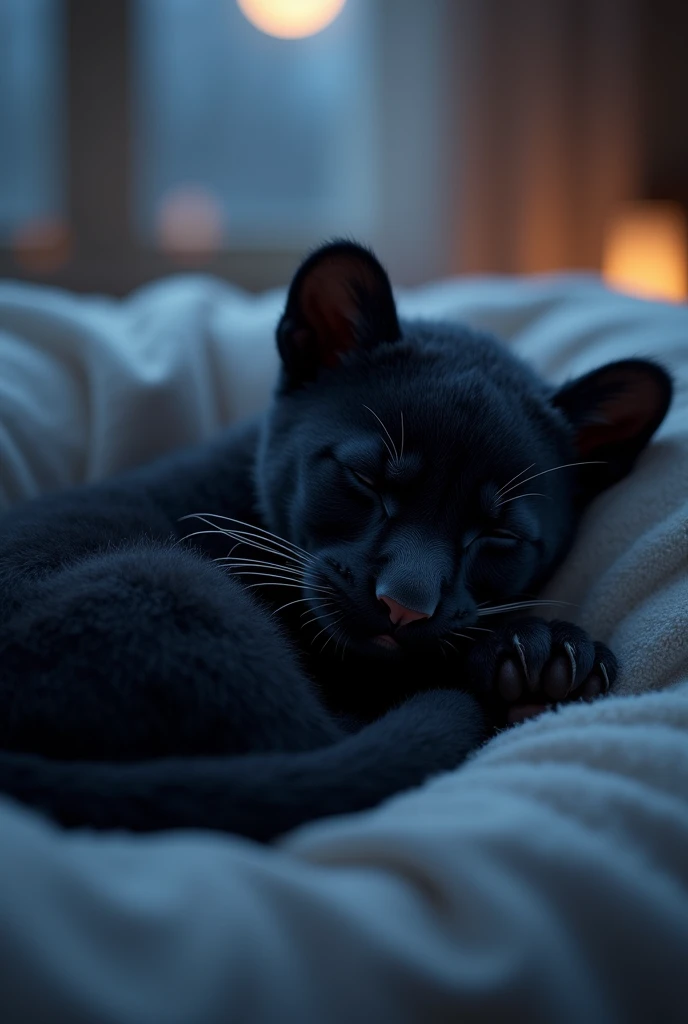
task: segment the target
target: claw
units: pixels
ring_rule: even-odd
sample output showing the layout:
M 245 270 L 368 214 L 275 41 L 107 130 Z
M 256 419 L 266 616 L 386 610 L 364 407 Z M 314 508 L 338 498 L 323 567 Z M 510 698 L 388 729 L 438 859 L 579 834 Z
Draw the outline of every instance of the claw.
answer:
M 605 684 L 605 693 L 609 691 L 610 685 L 609 679 L 606 667 L 604 662 L 600 661 L 599 664 L 600 670 L 603 676 Z
M 573 645 L 567 641 L 563 645 L 567 653 L 571 666 L 572 675 L 571 688 L 569 689 L 574 689 L 576 680 L 576 671 L 575 650 Z
M 530 681 L 524 648 L 518 635 L 514 633 L 513 638 L 513 645 L 516 650 L 526 679 L 530 687 Z

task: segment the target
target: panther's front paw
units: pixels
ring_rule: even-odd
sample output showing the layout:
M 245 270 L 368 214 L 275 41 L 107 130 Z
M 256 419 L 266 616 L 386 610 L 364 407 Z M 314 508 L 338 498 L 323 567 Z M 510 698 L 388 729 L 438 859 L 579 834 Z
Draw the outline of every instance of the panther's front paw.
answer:
M 593 641 L 583 629 L 568 622 L 529 618 L 520 620 L 494 632 L 490 638 L 474 645 L 469 657 L 469 670 L 475 691 L 483 694 L 494 708 L 497 718 L 513 723 L 541 712 L 548 705 L 581 699 L 592 700 L 607 693 L 617 676 L 618 666 L 614 654 L 603 644 Z

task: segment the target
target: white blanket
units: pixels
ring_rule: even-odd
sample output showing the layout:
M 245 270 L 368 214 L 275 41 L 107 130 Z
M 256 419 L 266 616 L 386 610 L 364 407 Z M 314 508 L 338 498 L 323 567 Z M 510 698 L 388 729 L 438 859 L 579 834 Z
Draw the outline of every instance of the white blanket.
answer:
M 305 828 L 269 851 L 226 837 L 194 835 L 147 838 L 61 834 L 32 815 L 0 802 L 0 1002 L 3 1024 L 93 1022 L 189 1024 L 234 1021 L 336 1022 L 533 1021 L 685 1021 L 688 1007 L 688 398 L 688 311 L 611 295 L 590 278 L 555 278 L 524 282 L 489 280 L 450 282 L 400 296 L 402 313 L 464 319 L 496 330 L 552 379 L 562 379 L 623 355 L 650 355 L 669 365 L 677 379 L 677 398 L 670 416 L 632 476 L 602 497 L 589 512 L 572 555 L 548 589 L 551 596 L 576 603 L 571 616 L 615 648 L 625 664 L 618 693 L 665 689 L 663 694 L 612 700 L 550 714 L 501 735 L 464 767 L 367 814 Z M 271 336 L 283 295 L 253 298 L 206 278 L 185 278 L 152 287 L 126 301 L 88 300 L 14 284 L 0 285 L 0 503 L 106 474 L 202 436 L 265 403 L 277 365 Z

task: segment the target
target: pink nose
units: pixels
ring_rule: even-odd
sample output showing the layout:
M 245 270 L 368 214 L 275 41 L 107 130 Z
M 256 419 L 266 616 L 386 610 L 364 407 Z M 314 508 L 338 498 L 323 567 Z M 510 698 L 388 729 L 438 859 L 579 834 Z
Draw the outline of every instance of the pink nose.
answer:
M 403 626 L 411 622 L 430 618 L 428 614 L 409 609 L 400 604 L 391 598 L 384 595 L 379 595 L 379 600 L 383 602 L 389 609 L 390 619 L 393 625 L 398 626 Z

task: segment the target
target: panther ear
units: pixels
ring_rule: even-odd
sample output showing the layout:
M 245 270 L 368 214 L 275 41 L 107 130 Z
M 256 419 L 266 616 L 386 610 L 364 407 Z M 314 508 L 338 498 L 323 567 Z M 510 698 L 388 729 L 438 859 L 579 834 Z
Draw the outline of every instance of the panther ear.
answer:
M 554 395 L 553 402 L 564 414 L 573 427 L 576 453 L 581 460 L 598 461 L 604 464 L 590 468 L 584 475 L 595 493 L 623 478 L 631 469 L 635 461 L 665 417 L 672 398 L 672 381 L 666 370 L 652 362 L 639 359 L 629 359 L 608 364 L 565 385 Z
M 297 385 L 316 378 L 320 369 L 335 367 L 342 355 L 356 348 L 369 349 L 378 344 L 397 341 L 401 334 L 391 286 L 386 273 L 376 258 L 369 250 L 352 242 L 338 241 L 322 247 L 312 254 L 299 268 L 290 287 L 285 310 L 277 329 L 278 350 L 291 383 Z

